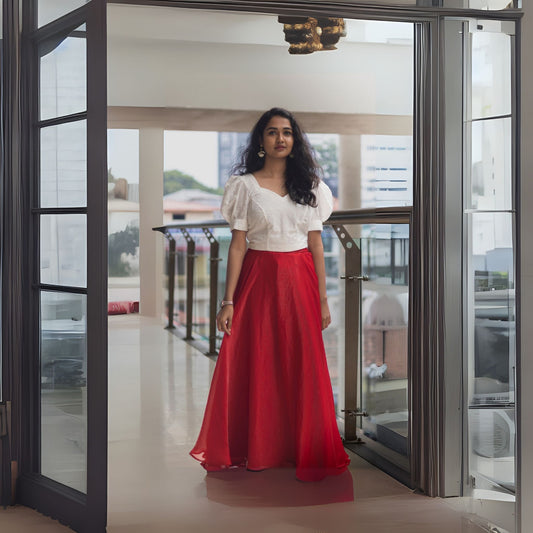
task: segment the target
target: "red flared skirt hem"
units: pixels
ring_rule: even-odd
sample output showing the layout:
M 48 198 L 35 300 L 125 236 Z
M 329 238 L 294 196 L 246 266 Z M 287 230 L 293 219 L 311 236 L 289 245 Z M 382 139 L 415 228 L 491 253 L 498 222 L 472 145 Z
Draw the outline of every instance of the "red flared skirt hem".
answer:
M 346 470 L 349 459 L 343 447 L 336 423 L 332 391 L 322 337 L 318 284 L 311 253 L 307 249 L 294 252 L 272 252 L 249 250 L 245 257 L 234 297 L 234 315 L 231 335 L 224 337 L 212 381 L 202 427 L 196 444 L 190 453 L 209 472 L 241 467 L 254 471 L 295 465 L 297 478 L 303 481 L 316 481 L 330 475 L 338 475 Z

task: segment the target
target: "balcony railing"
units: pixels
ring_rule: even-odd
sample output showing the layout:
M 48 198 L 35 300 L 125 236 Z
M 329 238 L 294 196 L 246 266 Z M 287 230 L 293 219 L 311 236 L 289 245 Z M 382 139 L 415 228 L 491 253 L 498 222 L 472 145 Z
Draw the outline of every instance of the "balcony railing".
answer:
M 375 413 L 402 412 L 388 422 L 390 426 L 405 425 L 405 432 L 394 429 L 400 436 L 387 444 L 402 456 L 407 451 L 407 384 L 409 283 L 411 207 L 335 211 L 325 225 L 323 234 L 326 268 L 326 281 L 333 323 L 323 333 L 337 413 L 343 420 L 345 442 L 361 442 L 361 433 L 377 441 L 382 440 L 383 424 L 364 422 L 358 417 L 368 414 L 367 407 Z M 222 339 L 216 328 L 216 313 L 224 292 L 227 254 L 232 235 L 225 220 L 209 220 L 198 222 L 181 222 L 153 228 L 167 238 L 166 270 L 168 291 L 166 328 L 209 356 L 216 356 Z
M 206 220 L 208 221 L 175 223 L 153 228 L 167 238 L 166 268 L 168 292 L 167 303 L 168 329 L 178 329 L 177 335 L 193 343 L 208 355 L 217 355 L 217 348 L 220 340 L 216 328 L 216 315 L 219 301 L 222 299 L 225 276 L 220 275 L 221 266 L 225 268 L 225 254 L 231 238 L 227 222 L 223 220 Z M 335 211 L 324 225 L 331 228 L 345 251 L 344 272 L 343 280 L 354 281 L 356 276 L 361 276 L 361 263 L 360 246 L 355 243 L 356 234 L 348 232 L 346 225 L 410 224 L 411 207 L 397 207 Z M 392 279 L 407 279 L 408 263 L 399 266 L 394 259 L 398 252 L 398 243 L 405 248 L 399 252 L 405 256 L 408 238 L 391 239 L 391 271 Z M 327 266 L 334 252 L 326 246 L 325 253 Z M 380 266 L 367 261 L 366 268 L 378 271 Z M 333 267 L 327 268 L 328 279 L 334 277 Z M 347 301 L 351 301 L 354 295 L 348 294 Z M 366 255 L 367 260 L 373 256 L 369 251 Z M 388 265 L 382 265 L 382 269 L 388 270 Z M 221 243 L 225 253 L 221 255 Z M 204 305 L 198 305 L 201 300 Z

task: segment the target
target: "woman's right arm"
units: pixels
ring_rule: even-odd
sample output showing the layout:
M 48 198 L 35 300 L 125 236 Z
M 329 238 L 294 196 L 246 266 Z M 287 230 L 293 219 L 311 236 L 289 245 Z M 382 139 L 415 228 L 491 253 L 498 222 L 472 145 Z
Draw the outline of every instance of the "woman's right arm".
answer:
M 228 260 L 225 295 L 223 301 L 232 301 L 240 274 L 245 253 L 247 248 L 246 239 L 246 231 L 237 230 L 233 230 L 228 255 Z M 230 336 L 234 309 L 234 305 L 226 305 L 217 313 L 217 326 L 219 331 L 224 332 Z

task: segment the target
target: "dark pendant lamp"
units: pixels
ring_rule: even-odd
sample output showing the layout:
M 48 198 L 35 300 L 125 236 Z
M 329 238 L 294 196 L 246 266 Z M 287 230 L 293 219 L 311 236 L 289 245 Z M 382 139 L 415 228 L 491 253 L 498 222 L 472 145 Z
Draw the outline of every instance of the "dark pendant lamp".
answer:
M 306 17 L 278 16 L 278 22 L 283 24 L 283 29 L 285 36 L 285 41 L 289 43 L 289 54 L 309 54 L 316 51 L 331 50 L 335 50 L 339 39 L 346 36 L 345 22 L 343 18 L 325 17 Z

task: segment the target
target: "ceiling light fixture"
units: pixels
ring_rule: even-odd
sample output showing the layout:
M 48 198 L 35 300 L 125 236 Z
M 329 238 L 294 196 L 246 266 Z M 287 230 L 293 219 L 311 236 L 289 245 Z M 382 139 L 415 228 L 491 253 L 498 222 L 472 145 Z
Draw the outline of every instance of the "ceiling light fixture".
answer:
M 345 22 L 343 18 L 329 17 L 308 17 L 278 16 L 278 22 L 283 24 L 283 29 L 285 36 L 285 41 L 289 43 L 289 54 L 309 54 L 317 51 L 332 50 L 336 49 L 336 45 L 341 38 L 346 36 Z

